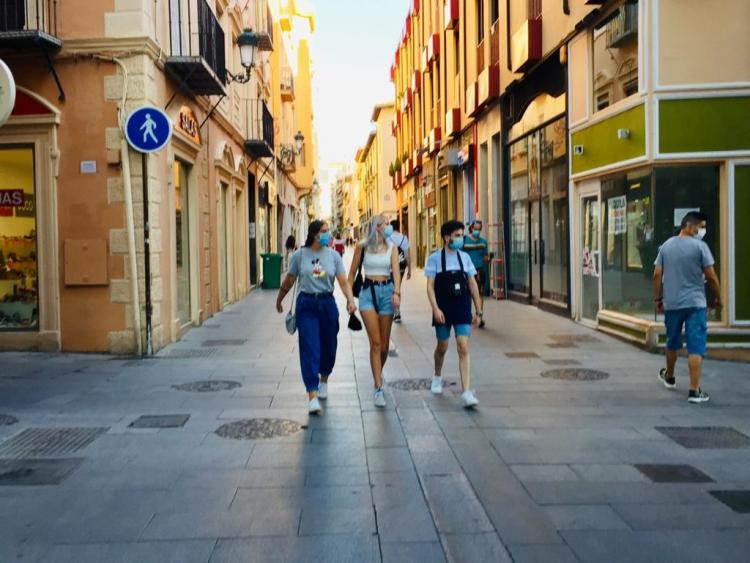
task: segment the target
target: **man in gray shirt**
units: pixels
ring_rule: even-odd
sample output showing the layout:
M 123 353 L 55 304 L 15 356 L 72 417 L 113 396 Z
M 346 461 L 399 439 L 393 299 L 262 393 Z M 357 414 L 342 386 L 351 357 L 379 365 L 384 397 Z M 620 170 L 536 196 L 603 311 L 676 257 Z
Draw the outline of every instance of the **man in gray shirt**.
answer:
M 661 370 L 658 377 L 667 388 L 676 388 L 674 370 L 678 352 L 682 347 L 682 331 L 684 326 L 687 343 L 690 384 L 688 401 L 692 403 L 708 402 L 709 397 L 700 387 L 702 360 L 706 350 L 708 315 L 706 293 L 706 283 L 714 299 L 714 305 L 718 310 L 722 306 L 719 282 L 714 269 L 714 260 L 710 250 L 703 240 L 706 232 L 706 216 L 699 212 L 688 212 L 682 220 L 680 233 L 666 241 L 661 247 L 655 262 L 653 285 L 657 309 L 664 312 L 666 331 L 666 368 Z

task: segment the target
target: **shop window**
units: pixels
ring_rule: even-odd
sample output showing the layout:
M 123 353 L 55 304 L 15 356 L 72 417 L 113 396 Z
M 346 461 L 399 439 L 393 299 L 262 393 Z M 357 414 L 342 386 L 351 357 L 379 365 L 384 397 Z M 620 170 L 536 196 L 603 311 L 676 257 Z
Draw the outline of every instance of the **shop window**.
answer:
M 528 209 L 529 183 L 528 138 L 524 138 L 510 146 L 510 172 L 511 176 L 510 195 L 510 269 L 508 283 L 509 290 L 526 294 L 529 290 L 529 254 Z
M 638 0 L 627 0 L 593 29 L 593 76 L 597 94 L 593 103 L 595 111 L 599 111 L 610 105 L 633 95 L 638 92 L 638 54 L 639 44 L 638 21 Z M 603 77 L 611 77 L 611 97 L 605 100 L 598 95 L 604 85 Z
M 602 181 L 603 245 L 602 261 L 603 265 L 602 285 L 604 308 L 652 320 L 655 318 L 652 289 L 653 266 L 660 244 L 678 233 L 681 220 L 688 211 L 699 210 L 709 216 L 708 234 L 704 239 L 719 263 L 719 166 L 686 166 L 661 168 L 613 176 Z
M 0 331 L 39 330 L 39 318 L 37 246 L 36 234 L 37 230 L 34 167 L 34 150 L 30 147 L 0 147 Z
M 191 293 L 190 270 L 189 203 L 189 186 L 188 182 L 189 172 L 189 167 L 181 161 L 175 160 L 174 165 L 175 209 L 176 276 L 177 284 L 177 319 L 182 326 L 191 321 Z

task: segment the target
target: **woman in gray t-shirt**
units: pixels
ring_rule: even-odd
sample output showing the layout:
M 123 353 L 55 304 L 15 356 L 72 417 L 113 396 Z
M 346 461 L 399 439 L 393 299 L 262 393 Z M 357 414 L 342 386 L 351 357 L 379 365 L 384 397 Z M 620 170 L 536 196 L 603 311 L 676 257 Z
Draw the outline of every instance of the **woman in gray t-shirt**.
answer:
M 319 399 L 327 399 L 327 383 L 335 363 L 339 325 L 339 313 L 333 296 L 334 280 L 338 280 L 339 285 L 347 299 L 347 310 L 350 315 L 357 310 L 341 256 L 327 245 L 332 238 L 327 223 L 314 220 L 309 227 L 305 245 L 291 256 L 287 274 L 281 285 L 276 302 L 277 312 L 283 313 L 283 299 L 297 281 L 299 294 L 296 303 L 296 320 L 299 339 L 300 362 L 303 380 L 309 397 L 309 413 L 319 413 L 321 409 Z

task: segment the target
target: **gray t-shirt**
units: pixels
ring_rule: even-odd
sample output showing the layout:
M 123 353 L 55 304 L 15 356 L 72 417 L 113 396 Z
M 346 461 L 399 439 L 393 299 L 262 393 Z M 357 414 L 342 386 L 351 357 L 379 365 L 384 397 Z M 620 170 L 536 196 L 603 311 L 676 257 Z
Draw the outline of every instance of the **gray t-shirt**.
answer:
M 707 308 L 705 285 L 704 268 L 714 265 L 714 259 L 711 252 L 706 243 L 699 239 L 691 237 L 674 236 L 666 241 L 660 248 L 655 263 L 663 269 L 663 298 L 665 310 L 672 310 L 688 308 Z
M 316 252 L 309 248 L 303 246 L 290 257 L 288 273 L 298 277 L 298 291 L 306 293 L 332 293 L 334 289 L 334 282 L 337 275 L 347 273 L 340 255 L 330 248 L 326 247 Z

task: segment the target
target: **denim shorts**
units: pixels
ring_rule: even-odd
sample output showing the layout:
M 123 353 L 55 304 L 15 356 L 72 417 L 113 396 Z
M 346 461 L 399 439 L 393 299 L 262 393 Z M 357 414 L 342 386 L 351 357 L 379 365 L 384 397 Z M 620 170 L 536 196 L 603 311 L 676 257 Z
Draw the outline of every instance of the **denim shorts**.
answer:
M 394 293 L 394 286 L 391 281 L 385 285 L 376 285 L 373 287 L 362 287 L 359 296 L 359 311 L 375 310 L 375 306 L 372 297 L 372 292 L 374 291 L 378 307 L 378 314 L 382 316 L 394 316 L 394 310 L 392 302 L 392 297 Z
M 706 351 L 707 341 L 707 308 L 684 308 L 665 311 L 665 321 L 667 341 L 666 348 L 671 351 L 676 351 L 682 349 L 682 330 L 684 324 L 688 354 L 704 356 Z
M 472 330 L 471 324 L 459 324 L 451 325 L 448 324 L 444 325 L 436 325 L 435 329 L 437 340 L 443 342 L 450 339 L 451 327 L 453 327 L 456 337 L 470 337 Z

